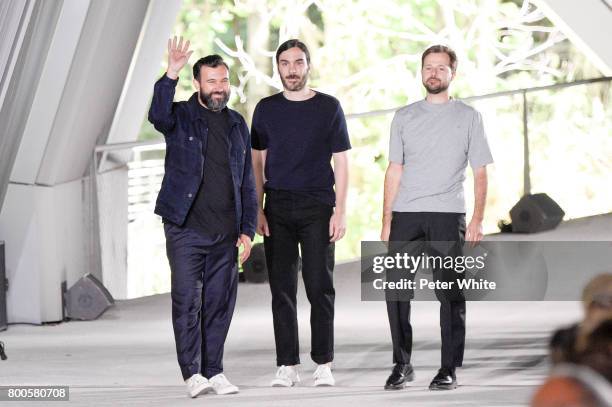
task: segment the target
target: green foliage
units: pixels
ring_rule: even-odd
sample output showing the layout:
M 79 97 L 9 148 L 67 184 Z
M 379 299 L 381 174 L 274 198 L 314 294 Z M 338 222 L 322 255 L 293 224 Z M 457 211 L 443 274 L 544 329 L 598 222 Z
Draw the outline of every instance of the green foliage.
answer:
M 302 37 L 312 50 L 311 86 L 339 97 L 346 114 L 393 108 L 422 99 L 423 93 L 420 77 L 420 54 L 431 43 L 449 43 L 459 56 L 459 70 L 452 89 L 456 98 L 601 76 L 587 59 L 530 5 L 524 9 L 522 1 L 488 0 L 457 0 L 445 2 L 430 0 L 321 0 L 314 2 L 291 0 L 266 1 L 186 0 L 177 21 L 175 32 L 191 40 L 195 51 L 191 64 L 199 57 L 214 52 L 224 56 L 231 68 L 231 81 L 236 86 L 230 105 L 250 119 L 249 115 L 263 88 L 265 93 L 276 91 L 257 79 L 252 67 L 246 66 L 237 58 L 225 54 L 214 40 L 219 40 L 230 49 L 237 50 L 236 35 L 242 39 L 246 49 L 257 50 L 256 61 L 268 58 L 268 64 L 257 68 L 271 78 L 272 55 L 278 44 L 290 37 Z M 550 192 L 571 217 L 610 211 L 611 198 L 604 183 L 611 167 L 609 89 L 608 84 L 530 95 L 530 140 L 533 190 Z M 348 200 L 348 234 L 337 246 L 337 257 L 341 259 L 359 256 L 359 241 L 378 238 L 391 113 L 348 121 L 353 148 L 350 154 L 351 185 Z M 491 172 L 485 232 L 495 232 L 497 219 L 506 218 L 510 208 L 522 194 L 522 105 L 519 95 L 475 103 L 483 115 L 497 162 Z M 176 99 L 186 99 L 192 92 L 190 64 L 181 75 Z M 266 36 L 249 37 L 255 23 L 268 25 Z M 155 130 L 144 124 L 141 138 L 151 138 Z M 468 169 L 466 196 L 471 206 L 471 175 Z M 237 92 L 242 77 L 245 92 L 242 101 Z M 540 45 L 542 52 L 529 52 Z M 165 60 L 160 66 L 160 76 L 165 68 Z

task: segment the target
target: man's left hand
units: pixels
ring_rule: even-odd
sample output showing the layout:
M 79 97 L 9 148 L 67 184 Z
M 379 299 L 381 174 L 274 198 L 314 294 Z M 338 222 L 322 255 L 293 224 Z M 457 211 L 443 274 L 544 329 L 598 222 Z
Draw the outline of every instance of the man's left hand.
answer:
M 338 212 L 334 212 L 330 219 L 329 226 L 329 230 L 330 242 L 335 242 L 340 240 L 345 235 L 346 229 L 346 218 L 344 214 Z
M 244 234 L 241 234 L 237 241 L 236 246 L 239 248 L 242 244 L 243 248 L 243 252 L 240 256 L 240 263 L 241 265 L 249 258 L 251 250 L 252 244 L 250 237 Z
M 469 247 L 474 247 L 481 241 L 483 237 L 483 233 L 482 222 L 477 219 L 472 219 L 469 224 L 466 231 L 466 241 L 470 242 Z

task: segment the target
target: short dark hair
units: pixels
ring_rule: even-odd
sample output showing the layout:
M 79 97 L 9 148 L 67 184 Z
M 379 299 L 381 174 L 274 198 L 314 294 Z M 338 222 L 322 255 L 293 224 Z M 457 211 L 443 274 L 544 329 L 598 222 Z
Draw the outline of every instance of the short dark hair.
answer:
M 449 56 L 451 68 L 452 71 L 455 72 L 457 68 L 458 63 L 456 54 L 454 50 L 447 46 L 441 45 L 433 45 L 425 50 L 421 57 L 422 66 L 423 68 L 425 57 L 432 53 L 445 53 Z
M 280 54 L 289 49 L 296 47 L 303 51 L 306 56 L 306 60 L 309 65 L 310 63 L 310 54 L 308 49 L 306 45 L 301 41 L 297 39 L 291 39 L 286 41 L 280 45 L 276 52 L 276 61 L 278 65 L 279 59 Z
M 196 81 L 200 80 L 201 67 L 204 66 L 215 68 L 221 65 L 225 66 L 229 72 L 229 67 L 225 62 L 222 57 L 216 54 L 213 54 L 199 59 L 193 66 L 193 76 Z

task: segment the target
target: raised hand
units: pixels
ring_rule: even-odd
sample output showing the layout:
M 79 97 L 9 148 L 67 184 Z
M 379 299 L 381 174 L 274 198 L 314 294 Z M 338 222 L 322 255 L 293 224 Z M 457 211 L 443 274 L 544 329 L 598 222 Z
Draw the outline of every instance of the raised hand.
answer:
M 177 38 L 175 35 L 172 39 L 168 39 L 168 61 L 167 76 L 172 79 L 177 79 L 179 72 L 184 66 L 193 52 L 189 50 L 190 41 L 183 42 L 183 37 L 181 36 L 177 44 Z

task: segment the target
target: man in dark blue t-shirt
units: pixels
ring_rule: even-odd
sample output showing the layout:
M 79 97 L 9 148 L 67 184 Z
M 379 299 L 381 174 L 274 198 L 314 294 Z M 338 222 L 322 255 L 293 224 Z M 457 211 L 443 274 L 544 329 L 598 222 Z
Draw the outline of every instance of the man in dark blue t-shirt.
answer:
M 308 299 L 311 305 L 311 357 L 318 365 L 313 377 L 315 386 L 331 386 L 335 384 L 331 371 L 333 356 L 333 327 L 335 291 L 333 285 L 334 243 L 343 237 L 346 229 L 345 208 L 348 179 L 348 166 L 347 151 L 350 145 L 344 113 L 337 99 L 307 87 L 310 59 L 309 51 L 301 41 L 293 39 L 282 44 L 277 51 L 276 59 L 283 86 L 283 92 L 261 99 L 254 112 L 251 132 L 253 152 L 253 161 L 259 205 L 257 232 L 263 236 L 272 297 L 272 305 L 278 370 L 271 386 L 289 387 L 300 380 L 296 367 L 300 362 L 296 302 L 299 247 L 302 257 L 302 273 Z M 266 195 L 265 209 L 263 203 L 264 190 Z

